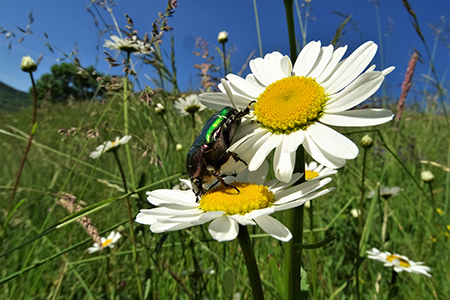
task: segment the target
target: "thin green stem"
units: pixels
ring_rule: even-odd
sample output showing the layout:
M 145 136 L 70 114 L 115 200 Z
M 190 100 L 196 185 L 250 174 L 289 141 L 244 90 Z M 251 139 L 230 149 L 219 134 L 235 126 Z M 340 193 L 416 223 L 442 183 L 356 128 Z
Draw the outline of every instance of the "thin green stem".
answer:
M 33 139 L 37 124 L 36 122 L 37 116 L 37 96 L 36 87 L 32 72 L 29 72 L 32 84 L 33 90 L 32 88 L 33 98 L 33 111 L 32 116 L 30 133 L 27 145 L 23 155 L 22 160 L 17 173 L 13 188 L 10 199 L 8 204 L 6 217 L 5 222 L 3 226 L 3 230 L 0 239 L 0 250 L 2 247 L 2 243 L 6 233 L 6 229 L 8 225 L 10 219 L 9 215 L 12 211 L 14 199 L 16 195 L 21 176 L 28 155 L 30 151 Z
M 223 42 L 222 45 L 223 62 L 224 68 L 224 76 L 225 78 L 228 73 L 227 70 L 227 62 L 226 57 L 225 46 L 225 42 Z
M 249 282 L 252 289 L 253 295 L 253 299 L 263 300 L 264 296 L 262 288 L 261 281 L 258 268 L 254 254 L 253 249 L 248 232 L 246 226 L 239 225 L 239 229 L 238 238 L 244 257 L 248 273 Z
M 296 44 L 295 31 L 294 15 L 293 6 L 293 0 L 284 0 L 285 9 L 286 13 L 286 17 L 288 30 L 289 39 L 290 53 L 292 64 L 294 64 L 296 60 L 297 56 Z
M 317 299 L 317 250 L 312 248 L 311 253 L 311 278 L 310 282 L 312 282 L 312 291 L 313 299 Z M 313 201 L 310 201 L 309 215 L 310 223 L 310 243 L 313 244 L 315 243 L 315 237 L 313 229 L 314 229 L 314 218 Z
M 139 267 L 137 259 L 137 255 L 135 239 L 133 227 L 133 220 L 132 216 L 130 199 L 131 198 L 127 197 L 127 212 L 129 221 L 130 229 L 130 236 L 132 240 L 132 245 L 133 259 L 134 269 L 136 276 L 136 280 L 139 296 L 141 300 L 144 300 L 144 297 L 140 277 Z M 130 67 L 130 52 L 127 52 L 126 67 L 127 72 L 124 81 L 124 97 L 123 101 L 124 121 L 124 131 L 125 135 L 129 135 L 128 105 L 129 98 L 128 95 L 128 79 Z M 131 180 L 132 182 L 132 190 L 136 190 L 136 184 L 134 174 L 134 172 L 129 145 L 129 144 L 128 142 L 125 146 Z M 120 169 L 125 191 L 128 192 L 125 176 L 116 152 L 114 152 L 117 161 Z
M 256 25 L 258 40 L 259 49 L 260 53 L 260 57 L 263 57 L 262 43 L 261 39 L 260 30 L 258 14 L 256 0 L 253 0 L 255 16 Z

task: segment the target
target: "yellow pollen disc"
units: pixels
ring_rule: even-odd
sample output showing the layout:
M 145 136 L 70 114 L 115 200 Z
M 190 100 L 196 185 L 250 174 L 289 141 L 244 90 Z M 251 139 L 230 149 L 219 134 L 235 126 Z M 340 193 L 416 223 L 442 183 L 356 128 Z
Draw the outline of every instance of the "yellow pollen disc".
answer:
M 241 214 L 242 215 L 258 209 L 262 209 L 271 206 L 274 201 L 274 194 L 265 186 L 248 183 L 234 182 L 231 185 L 239 190 L 239 194 L 234 188 L 221 185 L 221 186 L 211 189 L 201 197 L 200 204 L 200 208 L 205 211 L 224 211 L 229 215 Z
M 311 180 L 319 176 L 319 173 L 314 171 L 306 170 L 305 171 L 305 179 L 307 180 Z
M 254 106 L 254 114 L 262 125 L 274 133 L 290 133 L 299 130 L 305 129 L 319 118 L 323 112 L 324 106 L 328 98 L 323 87 L 317 83 L 315 79 L 309 77 L 299 76 L 294 76 L 281 79 L 269 85 L 264 92 L 260 94 Z
M 111 143 L 111 147 L 113 147 L 117 142 L 118 144 L 118 141 L 114 141 Z
M 410 267 L 410 266 L 409 262 L 402 258 L 398 256 L 394 255 L 390 255 L 385 258 L 390 262 L 391 262 L 395 259 L 398 259 L 400 263 L 400 266 L 403 267 Z
M 106 239 L 108 240 L 104 240 L 106 241 L 102 243 L 102 247 L 105 247 L 113 241 L 113 239 Z

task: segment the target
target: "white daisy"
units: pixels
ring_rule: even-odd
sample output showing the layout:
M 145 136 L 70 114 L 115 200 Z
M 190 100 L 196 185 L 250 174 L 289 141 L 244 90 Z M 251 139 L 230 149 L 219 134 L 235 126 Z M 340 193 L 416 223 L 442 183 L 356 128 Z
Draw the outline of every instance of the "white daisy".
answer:
M 379 196 L 380 196 L 386 199 L 391 198 L 389 197 L 394 196 L 398 195 L 402 188 L 398 187 L 394 187 L 390 188 L 390 187 L 381 186 L 379 190 Z M 369 199 L 373 198 L 375 194 L 375 190 L 371 190 L 367 196 Z
M 337 170 L 334 168 L 326 167 L 314 161 L 313 161 L 309 163 L 310 164 L 305 163 L 305 178 L 306 180 L 319 179 L 329 176 L 330 176 L 337 173 Z
M 112 142 L 110 141 L 105 142 L 101 145 L 97 147 L 94 151 L 90 153 L 89 157 L 93 158 L 94 159 L 98 158 L 102 153 L 104 153 L 117 149 L 117 147 L 126 143 L 131 139 L 131 136 L 127 135 L 119 139 L 119 137 L 116 137 L 116 140 Z
M 196 94 L 192 94 L 188 96 L 185 99 L 180 97 L 174 104 L 174 106 L 178 111 L 181 116 L 185 116 L 196 113 L 197 111 L 201 111 L 205 109 L 207 107 L 202 104 L 201 104 L 199 100 L 199 96 Z
M 428 267 L 423 265 L 423 262 L 416 262 L 412 261 L 405 256 L 397 254 L 392 254 L 389 252 L 382 252 L 375 248 L 371 248 L 373 249 L 367 251 L 368 258 L 382 262 L 383 262 L 385 267 L 394 267 L 394 271 L 398 273 L 404 271 L 411 273 L 416 273 L 425 275 L 429 277 L 433 277 L 428 273 L 431 269 Z
M 243 121 L 235 137 L 236 143 L 229 149 L 236 152 L 248 163 L 250 171 L 257 169 L 271 151 L 275 148 L 274 165 L 275 174 L 278 179 L 285 182 L 290 181 L 295 163 L 295 153 L 300 144 L 319 163 L 332 168 L 342 167 L 348 159 L 356 158 L 359 148 L 349 139 L 327 126 L 372 126 L 390 121 L 393 117 L 393 113 L 385 109 L 360 109 L 350 110 L 375 93 L 382 83 L 386 75 L 392 71 L 393 67 L 380 71 L 374 71 L 375 65 L 365 70 L 377 51 L 377 45 L 372 42 L 367 42 L 354 51 L 348 58 L 341 60 L 347 47 L 334 49 L 332 45 L 321 47 L 321 43 L 313 41 L 306 45 L 300 53 L 293 67 L 290 58 L 277 52 L 270 53 L 263 58 L 256 58 L 250 62 L 251 73 L 245 79 L 232 74 L 226 75 L 227 81 L 223 80 L 219 87 L 222 93 L 205 93 L 200 95 L 200 99 L 205 105 L 218 110 L 231 103 L 242 110 L 252 101 L 256 101 L 247 120 Z
M 105 40 L 103 47 L 108 48 L 114 50 L 119 50 L 127 52 L 134 53 L 147 54 L 153 51 L 153 50 L 148 43 L 144 43 L 143 41 L 138 39 L 136 35 L 133 35 L 132 38 L 127 38 L 129 37 L 123 39 L 115 35 L 111 35 L 111 40 Z
M 209 231 L 213 238 L 219 241 L 227 241 L 235 239 L 238 234 L 240 224 L 245 226 L 258 224 L 263 230 L 273 237 L 282 241 L 289 241 L 292 236 L 289 230 L 280 222 L 269 215 L 277 211 L 285 210 L 299 206 L 309 200 L 328 193 L 333 188 L 318 190 L 331 181 L 330 178 L 308 181 L 296 186 L 289 187 L 301 177 L 299 173 L 294 174 L 291 181 L 286 184 L 275 179 L 264 184 L 269 165 L 265 161 L 256 172 L 243 171 L 235 177 L 228 177 L 224 179 L 238 189 L 238 194 L 235 189 L 221 185 L 213 188 L 203 195 L 199 203 L 196 202 L 196 197 L 193 191 L 171 190 L 166 189 L 147 192 L 149 202 L 158 207 L 151 209 L 142 209 L 136 218 L 136 222 L 150 226 L 151 231 L 157 233 L 184 229 L 196 225 L 200 225 L 212 221 L 209 226 Z M 186 180 L 180 180 L 190 186 L 190 181 Z M 236 179 L 234 183 L 230 182 Z
M 121 235 L 118 231 L 117 233 L 113 231 L 108 235 L 109 236 L 105 239 L 104 237 L 101 237 L 101 242 L 102 244 L 100 248 L 100 245 L 98 243 L 94 243 L 93 246 L 88 248 L 88 253 L 92 253 L 100 250 L 105 247 L 114 248 L 114 247 L 117 242 L 121 237 Z

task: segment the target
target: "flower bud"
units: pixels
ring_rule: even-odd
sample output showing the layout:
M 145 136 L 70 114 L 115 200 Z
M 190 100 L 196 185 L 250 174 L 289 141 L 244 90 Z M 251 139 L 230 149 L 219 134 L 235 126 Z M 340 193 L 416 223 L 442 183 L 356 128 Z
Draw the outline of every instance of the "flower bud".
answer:
M 228 33 L 229 32 L 223 31 L 219 33 L 218 38 L 218 42 L 222 44 L 225 44 L 228 40 Z
M 433 181 L 434 180 L 434 176 L 431 171 L 423 171 L 421 174 L 421 178 L 425 183 L 429 183 Z
M 37 66 L 34 60 L 28 55 L 23 57 L 21 62 L 21 66 L 22 71 L 31 73 L 37 70 Z
M 176 146 L 176 151 L 177 151 L 179 152 L 183 150 L 183 147 L 179 142 Z
M 373 143 L 373 142 L 372 138 L 368 135 L 365 135 L 361 140 L 360 142 L 361 146 L 365 149 L 367 149 L 371 147 L 372 147 Z

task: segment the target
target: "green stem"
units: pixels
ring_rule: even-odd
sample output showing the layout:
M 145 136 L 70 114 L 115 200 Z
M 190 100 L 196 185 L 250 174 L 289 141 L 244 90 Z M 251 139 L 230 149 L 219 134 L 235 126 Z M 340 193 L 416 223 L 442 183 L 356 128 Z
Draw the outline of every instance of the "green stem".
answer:
M 224 76 L 225 78 L 228 73 L 227 70 L 226 52 L 225 54 L 225 43 L 222 43 L 223 58 L 224 72 Z
M 290 53 L 292 64 L 294 64 L 296 60 L 297 56 L 296 44 L 295 31 L 294 15 L 293 6 L 293 0 L 284 0 L 286 15 L 288 31 L 289 39 Z
M 37 117 L 37 95 L 35 82 L 33 77 L 32 72 L 29 72 L 32 84 L 33 90 L 32 88 L 33 94 L 33 110 L 31 124 L 31 128 L 29 137 L 27 145 L 24 153 L 22 159 L 16 178 L 8 205 L 6 217 L 5 222 L 3 226 L 3 230 L 0 239 L 0 250 L 2 247 L 2 243 L 6 233 L 6 229 L 8 225 L 10 219 L 9 214 L 11 213 L 15 196 L 16 195 L 19 183 L 24 166 L 31 148 L 32 142 L 37 125 L 36 121 Z
M 238 238 L 244 257 L 248 273 L 248 275 L 253 294 L 253 299 L 263 300 L 264 298 L 260 277 L 257 265 L 249 235 L 246 226 L 239 225 L 239 229 Z
M 312 289 L 313 299 L 317 299 L 317 254 L 316 249 L 312 249 L 311 252 L 311 275 Z M 313 201 L 310 201 L 309 215 L 310 223 L 310 243 L 313 244 L 315 243 L 315 237 L 313 229 L 314 229 L 314 220 Z
M 132 245 L 133 259 L 134 269 L 136 276 L 136 281 L 140 300 L 144 300 L 144 297 L 140 277 L 139 266 L 137 260 L 137 255 L 135 239 L 133 227 L 133 223 L 134 221 L 132 217 L 130 198 L 127 197 L 127 212 L 129 221 L 130 229 L 130 236 L 132 240 Z M 124 129 L 125 135 L 129 135 L 128 108 L 128 79 L 130 67 L 130 52 L 127 52 L 126 67 L 127 72 L 124 81 L 124 100 L 123 104 L 124 112 Z M 136 184 L 135 180 L 133 167 L 129 145 L 129 143 L 125 144 L 126 153 L 128 160 L 129 170 L 132 182 L 132 190 L 136 190 Z M 114 151 L 116 159 L 118 163 L 124 185 L 124 189 L 128 192 L 125 176 L 116 152 Z

